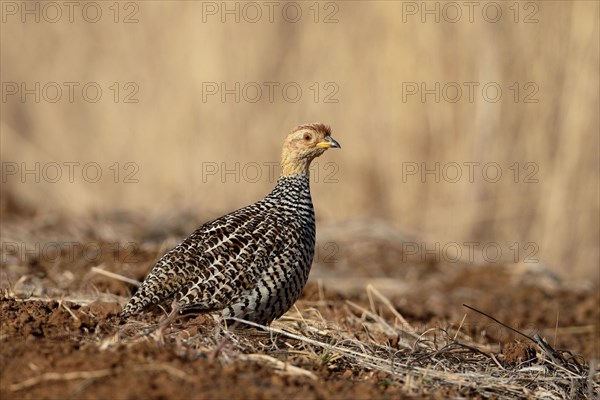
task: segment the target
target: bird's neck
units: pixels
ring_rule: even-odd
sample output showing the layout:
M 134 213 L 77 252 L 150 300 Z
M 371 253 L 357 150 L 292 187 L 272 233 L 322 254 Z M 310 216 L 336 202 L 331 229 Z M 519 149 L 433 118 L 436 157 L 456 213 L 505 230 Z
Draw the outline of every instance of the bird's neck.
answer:
M 300 200 L 301 199 L 306 197 L 310 198 L 310 180 L 308 175 L 302 175 L 296 174 L 298 175 L 283 176 L 285 175 L 280 176 L 272 193 L 273 194 L 280 197 L 288 197 Z
M 282 164 L 282 172 L 281 177 L 305 176 L 309 177 L 309 167 L 307 162 L 306 165 L 290 164 Z
M 282 177 L 303 176 L 309 177 L 309 170 L 311 159 L 305 158 L 293 158 L 290 156 L 284 155 L 282 156 L 281 165 L 282 172 L 281 175 Z
M 278 207 L 286 209 L 310 227 L 314 222 L 314 210 L 310 190 L 309 176 L 301 175 L 294 175 L 292 176 L 280 176 L 275 187 L 268 198 L 274 200 Z

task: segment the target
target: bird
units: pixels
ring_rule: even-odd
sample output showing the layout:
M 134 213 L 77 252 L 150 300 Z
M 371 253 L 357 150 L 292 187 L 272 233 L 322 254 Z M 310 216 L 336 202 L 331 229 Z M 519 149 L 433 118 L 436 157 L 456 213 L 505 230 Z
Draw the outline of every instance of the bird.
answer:
M 331 148 L 342 148 L 332 137 L 330 127 L 322 123 L 312 123 L 299 126 L 286 136 L 281 153 L 281 173 L 272 191 L 259 201 L 203 224 L 188 237 L 158 260 L 120 314 L 122 319 L 127 319 L 160 305 L 172 305 L 171 314 L 189 311 L 205 313 L 220 312 L 227 321 L 235 318 L 259 324 L 268 325 L 288 311 L 301 295 L 307 282 L 314 255 L 316 235 L 315 216 L 310 190 L 310 166 L 312 161 Z

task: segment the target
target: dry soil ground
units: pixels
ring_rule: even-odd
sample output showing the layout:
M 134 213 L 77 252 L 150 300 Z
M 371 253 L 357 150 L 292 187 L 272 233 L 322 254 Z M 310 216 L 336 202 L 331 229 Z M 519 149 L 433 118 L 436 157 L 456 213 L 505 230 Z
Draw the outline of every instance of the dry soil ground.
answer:
M 119 275 L 141 281 L 155 260 L 177 240 L 130 217 L 94 218 L 84 222 L 28 216 L 4 218 L 0 302 L 0 329 L 1 399 L 268 398 L 410 398 L 456 396 L 487 398 L 596 398 L 600 395 L 598 338 L 600 314 L 600 296 L 596 283 L 569 287 L 537 265 L 461 265 L 403 259 L 397 241 L 358 229 L 332 229 L 324 233 L 335 239 L 335 254 L 317 257 L 310 282 L 296 307 L 266 330 L 262 327 L 226 326 L 219 318 L 208 315 L 183 315 L 170 324 L 161 323 L 161 312 L 123 324 L 116 315 L 135 286 L 120 279 Z M 545 340 L 535 342 L 461 305 L 465 303 L 485 312 L 532 338 L 536 332 Z M 178 232 L 166 226 L 165 231 Z

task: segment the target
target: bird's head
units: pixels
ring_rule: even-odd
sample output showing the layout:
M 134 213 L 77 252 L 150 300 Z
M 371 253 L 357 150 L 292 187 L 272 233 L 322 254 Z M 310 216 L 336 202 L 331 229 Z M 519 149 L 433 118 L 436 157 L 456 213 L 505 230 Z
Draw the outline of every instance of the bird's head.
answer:
M 331 129 L 327 126 L 321 123 L 313 123 L 299 126 L 291 133 L 286 138 L 283 147 L 281 160 L 282 172 L 282 176 L 303 175 L 308 176 L 310 164 L 313 159 L 321 155 L 329 148 L 341 148 L 338 142 L 331 137 Z

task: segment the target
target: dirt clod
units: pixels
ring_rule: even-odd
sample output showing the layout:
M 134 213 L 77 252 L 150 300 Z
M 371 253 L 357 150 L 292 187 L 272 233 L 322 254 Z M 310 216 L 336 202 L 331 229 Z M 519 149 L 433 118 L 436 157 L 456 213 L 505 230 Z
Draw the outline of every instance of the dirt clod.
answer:
M 513 365 L 525 363 L 529 363 L 535 361 L 536 357 L 536 349 L 532 345 L 519 342 L 514 343 L 509 343 L 503 346 L 502 353 L 504 361 L 509 365 Z

